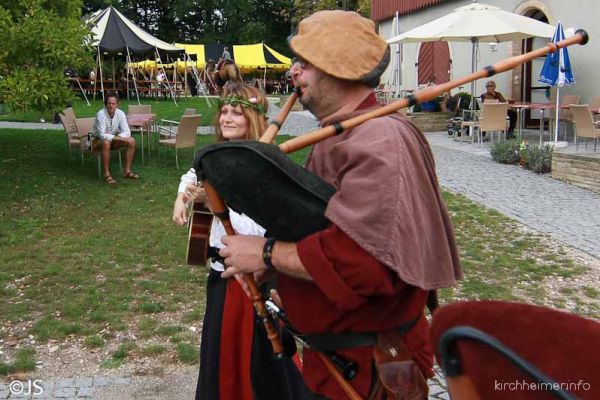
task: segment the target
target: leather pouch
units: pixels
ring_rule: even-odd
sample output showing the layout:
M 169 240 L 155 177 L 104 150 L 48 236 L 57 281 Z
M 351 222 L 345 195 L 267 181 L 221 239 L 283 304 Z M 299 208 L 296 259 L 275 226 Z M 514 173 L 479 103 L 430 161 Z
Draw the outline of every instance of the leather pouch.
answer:
M 426 380 L 417 364 L 413 361 L 400 335 L 395 330 L 391 330 L 378 334 L 378 344 L 374 348 L 374 356 L 378 377 L 375 389 L 370 397 L 371 400 L 426 400 L 428 397 L 428 388 Z

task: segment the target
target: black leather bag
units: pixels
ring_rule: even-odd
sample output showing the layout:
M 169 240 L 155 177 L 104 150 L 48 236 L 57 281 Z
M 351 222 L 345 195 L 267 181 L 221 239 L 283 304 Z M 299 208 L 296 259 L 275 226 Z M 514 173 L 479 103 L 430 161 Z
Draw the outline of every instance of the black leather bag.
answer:
M 266 229 L 271 236 L 284 241 L 297 241 L 328 226 L 329 222 L 324 214 L 328 201 L 335 192 L 333 187 L 315 175 L 302 168 L 281 151 L 278 146 L 254 141 L 234 141 L 206 146 L 198 152 L 194 161 L 194 167 L 199 179 L 208 181 L 222 197 L 227 205 L 237 212 L 244 213 Z

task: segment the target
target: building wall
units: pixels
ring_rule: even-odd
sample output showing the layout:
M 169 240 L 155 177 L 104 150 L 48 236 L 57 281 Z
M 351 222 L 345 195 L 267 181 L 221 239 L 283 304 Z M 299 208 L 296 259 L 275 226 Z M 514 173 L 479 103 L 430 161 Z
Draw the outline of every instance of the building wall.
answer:
M 581 94 L 581 103 L 589 102 L 592 97 L 600 95 L 600 64 L 596 61 L 600 52 L 600 28 L 594 6 L 597 0 L 482 0 L 481 2 L 499 7 L 504 10 L 524 15 L 531 8 L 541 9 L 547 16 L 550 24 L 554 25 L 560 20 L 566 28 L 584 28 L 591 38 L 586 46 L 569 46 L 569 54 L 577 85 L 561 88 L 561 94 Z M 470 4 L 471 0 L 443 2 L 415 12 L 400 16 L 400 34 L 432 20 L 452 12 L 456 8 Z M 479 43 L 478 69 L 516 54 L 520 54 L 521 41 L 499 43 L 494 51 L 488 43 Z M 411 43 L 402 45 L 401 81 L 400 90 L 411 90 L 416 88 L 416 72 L 415 63 L 418 57 L 419 43 Z M 449 42 L 450 54 L 452 60 L 451 79 L 471 74 L 471 42 Z M 519 69 L 512 72 L 505 72 L 494 77 L 499 91 L 517 99 L 519 94 L 520 76 Z M 386 39 L 392 37 L 392 18 L 379 22 L 379 34 Z M 391 83 L 393 61 L 382 78 L 382 82 Z M 534 48 L 542 47 L 548 41 L 537 37 L 534 41 Z M 484 91 L 484 81 L 478 81 L 476 85 L 475 93 L 479 94 Z M 534 85 L 540 72 L 533 69 Z M 392 45 L 392 55 L 396 54 L 397 47 Z M 459 90 L 470 92 L 470 87 L 464 87 Z M 535 62 L 541 67 L 543 58 Z

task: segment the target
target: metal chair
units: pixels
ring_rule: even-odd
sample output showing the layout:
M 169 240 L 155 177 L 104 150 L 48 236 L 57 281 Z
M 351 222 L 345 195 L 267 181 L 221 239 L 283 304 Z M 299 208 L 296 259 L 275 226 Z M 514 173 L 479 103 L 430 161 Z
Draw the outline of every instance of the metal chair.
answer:
M 91 154 L 97 158 L 98 173 L 99 179 L 102 179 L 101 158 L 101 152 L 94 152 L 91 134 L 95 120 L 95 116 L 89 118 L 78 118 L 75 120 L 79 139 L 82 165 L 84 164 L 84 154 Z M 121 152 L 127 148 L 122 147 L 117 149 L 111 149 L 111 153 L 117 152 L 119 159 L 119 165 L 121 173 L 123 172 Z
M 513 400 L 572 399 L 600 399 L 600 387 L 597 382 L 600 360 L 595 349 L 600 348 L 600 326 L 598 322 L 560 311 L 533 305 L 496 301 L 469 301 L 456 303 L 440 308 L 434 313 L 430 330 L 431 338 L 437 349 L 436 357 L 443 370 L 447 380 L 451 398 L 458 400 L 492 400 L 509 399 Z
M 594 151 L 596 151 L 597 141 L 600 136 L 600 121 L 594 122 L 592 114 L 589 105 L 579 105 L 571 104 L 570 107 L 574 120 L 575 126 L 575 141 L 577 151 L 579 146 L 578 137 L 586 138 L 585 145 L 587 149 L 587 138 L 594 138 Z
M 180 121 L 174 138 L 171 138 L 159 140 L 159 152 L 160 150 L 160 146 L 164 146 L 174 148 L 175 150 L 176 167 L 179 168 L 178 163 L 178 149 L 187 148 L 193 148 L 195 152 L 197 132 L 200 122 L 201 115 L 183 115 Z M 159 159 L 160 157 L 160 151 L 159 153 Z

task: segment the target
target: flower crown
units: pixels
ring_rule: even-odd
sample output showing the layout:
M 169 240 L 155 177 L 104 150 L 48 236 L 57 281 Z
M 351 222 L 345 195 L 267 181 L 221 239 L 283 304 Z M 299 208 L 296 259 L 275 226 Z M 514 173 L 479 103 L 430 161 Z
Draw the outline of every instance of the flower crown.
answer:
M 247 99 L 242 98 L 236 95 L 230 95 L 220 99 L 219 98 L 218 105 L 220 109 L 224 105 L 228 104 L 232 106 L 240 106 L 254 109 L 257 113 L 262 114 L 267 114 L 264 106 L 258 102 L 258 98 L 254 97 Z

